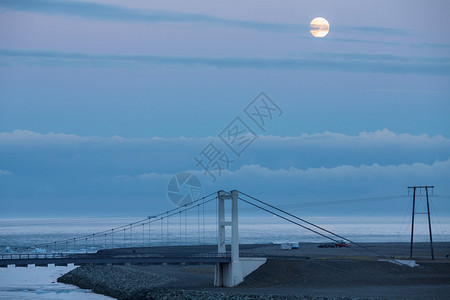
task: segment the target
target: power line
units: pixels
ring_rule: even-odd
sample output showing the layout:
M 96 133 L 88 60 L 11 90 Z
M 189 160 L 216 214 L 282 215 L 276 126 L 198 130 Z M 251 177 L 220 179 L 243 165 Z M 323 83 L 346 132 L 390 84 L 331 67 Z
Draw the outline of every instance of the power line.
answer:
M 441 231 L 440 233 L 441 237 L 442 235 L 443 241 L 445 241 L 444 230 L 443 232 L 443 227 L 437 214 L 437 212 L 433 203 L 433 202 L 430 201 L 430 205 L 432 208 L 434 212 L 436 219 L 438 222 L 440 230 Z
M 446 199 L 450 199 L 450 196 L 444 195 L 429 195 L 429 197 L 436 198 Z
M 399 195 L 397 196 L 376 197 L 368 198 L 349 199 L 343 200 L 336 200 L 317 202 L 310 202 L 293 204 L 279 205 L 279 207 L 287 208 L 308 207 L 320 206 L 337 205 L 354 203 L 361 202 L 370 202 L 397 199 L 410 197 L 406 195 Z

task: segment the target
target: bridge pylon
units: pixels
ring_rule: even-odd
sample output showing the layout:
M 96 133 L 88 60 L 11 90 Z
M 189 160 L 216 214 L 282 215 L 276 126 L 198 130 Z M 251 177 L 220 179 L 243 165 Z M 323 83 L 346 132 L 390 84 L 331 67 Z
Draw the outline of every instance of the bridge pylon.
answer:
M 216 265 L 215 274 L 215 286 L 224 286 L 231 287 L 243 282 L 243 277 L 242 266 L 240 261 L 239 252 L 238 220 L 238 191 L 234 190 L 227 194 L 224 190 L 218 191 L 218 254 L 226 254 L 226 226 L 231 226 L 231 263 L 220 263 Z M 231 200 L 231 220 L 227 220 L 225 210 L 226 204 L 226 200 Z

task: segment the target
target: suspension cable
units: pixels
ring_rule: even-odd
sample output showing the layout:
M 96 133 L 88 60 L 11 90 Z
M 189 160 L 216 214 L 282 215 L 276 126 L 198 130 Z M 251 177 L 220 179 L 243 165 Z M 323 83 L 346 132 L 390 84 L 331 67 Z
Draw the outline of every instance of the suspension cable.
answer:
M 374 253 L 383 257 L 385 257 L 386 256 L 382 254 L 377 252 L 372 249 L 370 249 L 363 245 L 359 243 L 353 241 L 340 235 L 330 231 L 320 226 L 314 224 L 310 222 L 296 216 L 284 210 L 278 208 L 265 202 L 240 191 L 240 193 L 258 202 L 268 206 L 287 215 L 296 219 L 312 226 L 328 233 L 335 236 L 347 241 L 358 246 Z
M 301 227 L 312 232 L 322 236 L 333 241 L 337 243 L 339 243 L 339 241 L 332 238 L 303 225 L 300 224 L 287 218 L 280 215 L 270 210 L 264 208 L 258 205 L 246 200 L 239 197 L 239 199 L 247 203 L 272 214 L 285 220 Z M 384 258 L 388 258 L 386 256 L 370 249 L 366 249 L 368 250 L 375 253 L 380 256 Z M 353 248 L 349 248 L 364 255 L 366 255 L 367 254 L 358 249 Z
M 173 209 L 158 214 L 149 218 L 144 219 L 113 228 L 95 233 L 95 235 L 108 234 L 112 231 L 122 229 L 136 227 L 143 223 L 145 224 L 156 221 L 164 219 L 164 215 L 167 215 L 167 218 L 175 214 L 169 214 L 169 213 L 180 210 L 180 208 L 185 208 L 183 211 L 194 208 L 196 203 L 203 201 L 204 204 L 216 199 L 217 197 L 211 199 L 207 201 L 204 200 L 210 197 L 217 192 L 213 192 L 203 197 L 197 199 L 189 203 L 188 203 L 181 207 L 177 207 Z M 58 244 L 63 244 L 70 241 L 88 239 L 92 238 L 92 234 L 88 234 L 81 236 L 62 240 L 58 241 L 38 244 L 33 245 L 26 248 L 29 248 L 46 247 L 46 246 Z
M 267 212 L 272 214 L 285 220 L 301 227 L 312 232 L 322 236 L 335 242 L 339 242 L 339 241 L 327 236 L 326 235 L 312 229 L 296 222 L 291 220 L 276 213 L 267 209 L 263 208 L 263 207 L 246 200 L 240 197 L 237 197 L 241 200 L 249 204 Z

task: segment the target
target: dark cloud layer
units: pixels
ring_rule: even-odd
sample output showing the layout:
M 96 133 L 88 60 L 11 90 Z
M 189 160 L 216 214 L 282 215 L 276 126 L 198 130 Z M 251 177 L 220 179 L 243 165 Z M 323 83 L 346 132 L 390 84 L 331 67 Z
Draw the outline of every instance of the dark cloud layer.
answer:
M 450 141 L 442 136 L 398 134 L 385 130 L 352 136 L 335 133 L 326 133 L 293 137 L 261 136 L 240 158 L 229 156 L 235 161 L 230 171 L 226 171 L 213 183 L 195 163 L 193 159 L 212 139 L 220 147 L 220 140 L 211 138 L 162 138 L 140 139 L 89 137 L 61 134 L 43 134 L 27 131 L 15 131 L 11 133 L 0 133 L 0 197 L 5 200 L 4 213 L 27 210 L 39 212 L 43 209 L 55 214 L 76 209 L 80 205 L 88 203 L 94 208 L 107 204 L 105 212 L 129 201 L 139 203 L 147 209 L 165 210 L 170 203 L 166 199 L 166 188 L 171 176 L 179 172 L 189 171 L 199 177 L 207 193 L 220 189 L 240 189 L 250 193 L 257 193 L 284 205 L 306 202 L 362 197 L 405 195 L 407 185 L 422 184 L 435 184 L 439 194 L 449 195 L 450 191 L 446 185 L 450 171 Z M 337 207 L 326 213 L 344 213 L 345 209 Z M 381 212 L 384 206 L 374 207 Z M 368 207 L 361 206 L 361 214 Z
M 291 32 L 303 27 L 298 25 L 262 22 L 243 20 L 236 20 L 220 18 L 211 15 L 187 13 L 177 13 L 166 11 L 147 11 L 132 9 L 114 5 L 87 2 L 48 0 L 26 0 L 22 1 L 6 0 L 0 1 L 0 6 L 10 10 L 31 12 L 49 15 L 68 15 L 82 18 L 108 21 L 131 22 L 143 22 L 156 23 L 161 22 L 184 23 L 193 23 L 237 27 L 255 30 Z
M 93 54 L 74 52 L 65 52 L 41 50 L 28 50 L 0 49 L 0 58 L 2 63 L 25 63 L 28 65 L 55 66 L 98 67 L 136 65 L 163 65 L 212 67 L 220 68 L 290 70 L 352 72 L 359 73 L 380 73 L 413 74 L 450 76 L 450 59 L 446 57 L 440 58 L 416 57 L 409 57 L 381 54 L 335 53 L 314 53 L 298 58 L 261 58 L 239 57 L 194 57 L 142 55 Z

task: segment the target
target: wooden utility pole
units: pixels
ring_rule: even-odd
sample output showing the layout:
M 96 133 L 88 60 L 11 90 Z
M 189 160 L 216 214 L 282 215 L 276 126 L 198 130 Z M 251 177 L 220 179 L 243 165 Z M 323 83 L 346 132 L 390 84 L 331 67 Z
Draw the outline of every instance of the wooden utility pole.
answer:
M 413 196 L 412 217 L 411 235 L 410 254 L 410 259 L 412 259 L 413 247 L 414 224 L 414 219 L 416 214 L 427 214 L 428 218 L 429 233 L 430 241 L 430 247 L 432 260 L 434 260 L 434 256 L 433 243 L 432 236 L 431 221 L 429 203 L 429 196 L 428 189 L 432 189 L 435 187 L 433 186 L 411 186 L 413 187 L 408 187 L 408 189 L 413 189 Z M 417 190 L 419 190 L 420 189 L 425 189 L 427 207 L 427 211 L 426 213 L 422 212 L 416 212 L 415 210 Z

